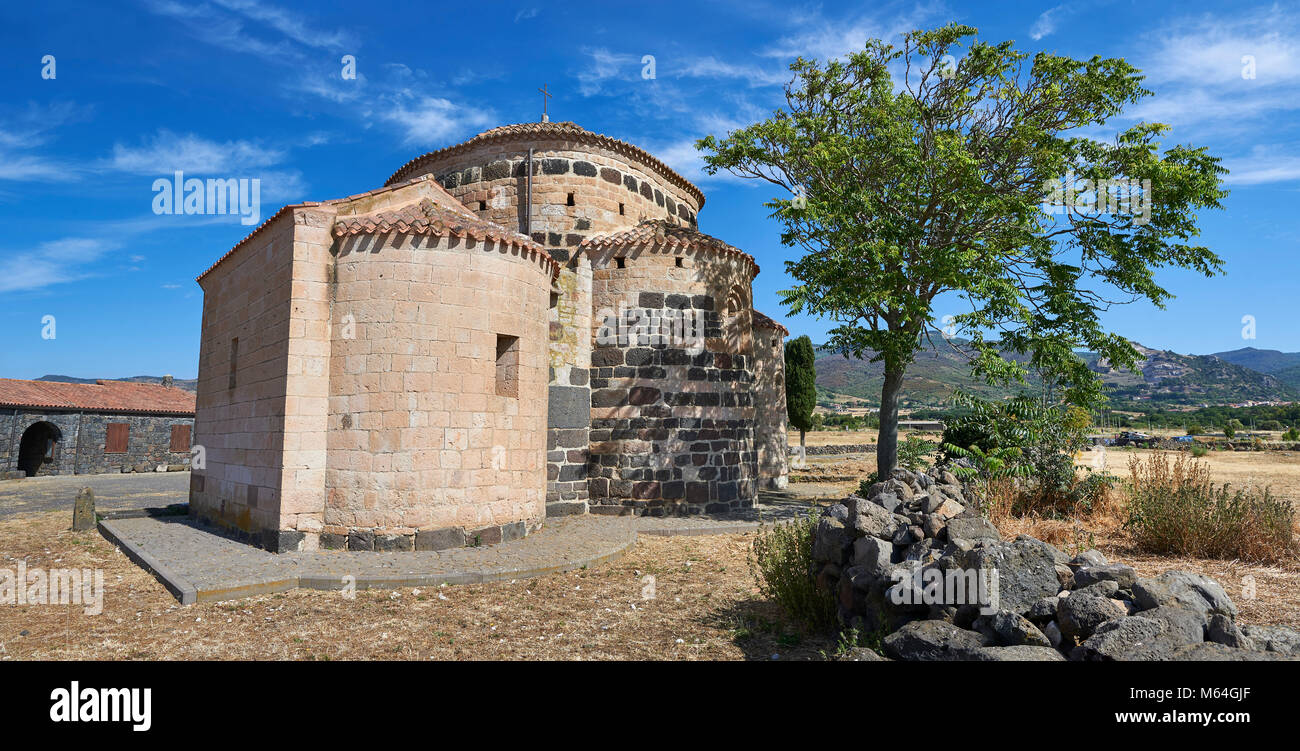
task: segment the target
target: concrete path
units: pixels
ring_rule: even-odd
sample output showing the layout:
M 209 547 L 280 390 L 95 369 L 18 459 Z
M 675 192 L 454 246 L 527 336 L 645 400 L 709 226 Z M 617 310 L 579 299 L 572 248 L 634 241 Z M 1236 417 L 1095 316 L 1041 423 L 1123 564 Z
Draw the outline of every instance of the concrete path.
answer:
M 182 472 L 110 474 L 64 475 L 0 481 L 0 518 L 24 513 L 66 510 L 71 515 L 76 493 L 83 487 L 91 487 L 94 493 L 97 511 L 161 507 L 187 500 L 190 474 L 187 470 Z
M 394 553 L 325 551 L 273 554 L 213 532 L 210 528 L 183 517 L 145 517 L 101 520 L 100 531 L 139 564 L 152 572 L 183 604 L 233 599 L 300 588 L 331 590 L 431 586 L 532 577 L 595 565 L 617 558 L 635 543 L 636 535 L 626 520 L 583 516 L 549 521 L 542 530 L 516 541 L 475 548 Z

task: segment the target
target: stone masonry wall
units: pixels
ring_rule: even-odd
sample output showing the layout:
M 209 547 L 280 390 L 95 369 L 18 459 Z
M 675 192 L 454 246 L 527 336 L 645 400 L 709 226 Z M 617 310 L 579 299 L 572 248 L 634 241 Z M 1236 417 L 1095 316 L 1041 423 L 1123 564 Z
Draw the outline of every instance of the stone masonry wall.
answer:
M 763 487 L 783 489 L 788 483 L 787 415 L 785 393 L 783 336 L 779 330 L 768 328 L 757 328 L 753 330 L 754 342 L 754 392 L 756 415 L 755 427 L 758 458 L 758 474 Z
M 585 512 L 589 501 L 587 475 L 591 399 L 589 377 L 591 351 L 589 334 L 592 324 L 592 271 L 590 263 L 577 249 L 588 236 L 626 229 L 647 218 L 664 218 L 693 227 L 700 207 L 697 199 L 650 166 L 624 154 L 592 144 L 548 137 L 489 142 L 425 165 L 407 177 L 429 174 L 481 218 L 528 233 L 563 265 L 549 314 L 550 325 L 547 513 L 551 516 Z M 528 148 L 534 148 L 531 222 L 528 215 Z
M 547 315 L 552 277 L 546 267 L 520 256 L 519 251 L 469 239 L 400 235 L 342 237 L 337 247 L 332 349 L 329 372 L 329 425 L 325 515 L 321 546 L 392 550 L 444 547 L 474 539 L 492 543 L 539 527 L 545 515 L 545 435 L 547 400 Z M 498 367 L 498 335 L 516 337 L 508 374 Z M 503 393 L 498 384 L 503 374 L 514 380 L 513 393 Z
M 41 465 L 38 475 L 87 474 L 132 471 L 146 465 L 151 472 L 159 465 L 189 465 L 190 452 L 170 452 L 172 425 L 193 425 L 192 418 L 181 416 L 40 411 L 27 409 L 8 409 L 0 411 L 0 472 L 17 470 L 21 440 L 24 432 L 35 423 L 46 422 L 56 425 L 60 434 L 52 460 Z M 126 453 L 105 453 L 107 426 L 111 422 L 128 424 L 128 444 Z
M 589 487 L 593 504 L 632 507 L 636 512 L 656 515 L 728 511 L 755 503 L 757 459 L 754 443 L 754 422 L 750 285 L 754 266 L 738 258 L 675 248 L 651 246 L 601 251 L 594 259 L 593 299 L 597 314 L 593 328 L 591 457 Z M 618 324 L 685 316 L 702 323 L 704 341 L 655 341 L 653 335 L 666 329 L 652 324 L 648 333 L 632 329 L 621 335 Z
M 190 515 L 235 531 L 277 550 L 280 525 L 280 496 L 284 459 L 290 318 L 293 296 L 294 209 L 279 214 L 232 256 L 201 279 L 204 296 L 193 444 L 204 446 L 206 467 L 191 472 Z M 238 337 L 237 351 L 231 344 Z

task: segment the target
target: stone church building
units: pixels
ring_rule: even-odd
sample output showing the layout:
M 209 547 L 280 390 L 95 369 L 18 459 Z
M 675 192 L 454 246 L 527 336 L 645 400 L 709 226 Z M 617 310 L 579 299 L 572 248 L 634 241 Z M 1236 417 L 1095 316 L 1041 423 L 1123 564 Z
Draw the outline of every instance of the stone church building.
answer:
M 378 189 L 340 199 L 285 206 L 198 277 L 204 296 L 194 443 L 205 446 L 206 467 L 192 471 L 191 514 L 242 534 L 274 552 L 322 547 L 361 550 L 439 549 L 516 539 L 538 528 L 547 516 L 580 513 L 694 514 L 750 508 L 761 486 L 784 486 L 787 471 L 783 355 L 784 327 L 753 309 L 752 282 L 759 270 L 752 256 L 695 229 L 705 195 L 694 185 L 640 148 L 564 121 L 503 126 L 409 161 Z

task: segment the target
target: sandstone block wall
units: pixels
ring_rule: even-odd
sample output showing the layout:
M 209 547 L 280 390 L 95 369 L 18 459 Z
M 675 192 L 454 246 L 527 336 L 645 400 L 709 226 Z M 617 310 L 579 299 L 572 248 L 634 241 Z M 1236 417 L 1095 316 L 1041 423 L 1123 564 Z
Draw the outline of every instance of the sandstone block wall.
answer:
M 470 535 L 483 528 L 521 523 L 528 529 L 537 528 L 545 514 L 544 473 L 547 382 L 547 315 L 551 276 L 514 249 L 453 238 L 383 235 L 343 238 L 338 245 L 330 375 L 328 451 L 324 532 L 334 541 L 360 530 L 404 547 L 412 546 L 417 532 L 456 528 Z M 508 376 L 516 381 L 512 395 L 498 390 L 498 335 L 514 338 Z
M 784 386 L 784 336 L 779 330 L 760 327 L 753 330 L 754 352 L 754 375 L 755 427 L 758 458 L 758 475 L 762 487 L 784 488 L 788 483 L 787 413 Z
M 204 298 L 193 444 L 204 446 L 206 467 L 191 474 L 190 514 L 240 532 L 274 548 L 278 541 L 263 536 L 277 537 L 281 519 L 280 496 L 284 462 L 290 321 L 294 290 L 293 278 L 294 210 L 285 210 L 270 220 L 265 228 L 202 279 Z

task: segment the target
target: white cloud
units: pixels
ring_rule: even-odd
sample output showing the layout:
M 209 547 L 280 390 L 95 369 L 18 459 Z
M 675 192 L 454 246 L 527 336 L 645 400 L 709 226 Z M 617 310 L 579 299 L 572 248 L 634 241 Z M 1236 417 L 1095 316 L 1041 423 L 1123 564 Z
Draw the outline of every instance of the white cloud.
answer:
M 695 146 L 695 137 L 658 144 L 651 142 L 646 146 L 646 150 L 658 158 L 689 181 L 698 185 L 716 184 L 720 182 L 739 183 L 754 182 L 731 174 L 725 170 L 711 176 L 705 172 L 703 155 Z
M 1210 146 L 1210 152 L 1223 157 L 1231 172 L 1227 179 L 1232 185 L 1256 185 L 1300 180 L 1300 133 L 1296 114 L 1300 107 L 1300 31 L 1300 11 L 1274 6 L 1256 10 L 1231 11 L 1219 15 L 1201 14 L 1166 23 L 1158 30 L 1145 35 L 1133 60 L 1146 77 L 1143 85 L 1155 93 L 1127 110 L 1123 119 L 1171 123 L 1176 140 Z M 1253 72 L 1247 65 L 1253 58 Z
M 38 289 L 55 284 L 72 282 L 90 275 L 86 267 L 117 246 L 109 241 L 89 238 L 69 237 L 43 243 L 33 251 L 24 253 L 8 252 L 0 260 L 0 292 L 12 292 Z
M 295 201 L 305 199 L 308 187 L 299 171 L 283 166 L 288 155 L 286 151 L 245 140 L 215 141 L 192 134 L 179 134 L 163 129 L 139 145 L 114 144 L 111 157 L 100 161 L 98 166 L 102 171 L 169 179 L 178 170 L 188 177 L 247 178 L 260 180 L 260 199 L 273 202 Z
M 261 2 L 254 2 L 250 0 L 214 0 L 218 5 L 239 13 L 254 21 L 258 21 L 305 46 L 322 49 L 341 49 L 355 44 L 350 35 L 340 30 L 328 31 L 311 28 L 302 23 L 300 12 L 292 13 Z
M 514 21 L 515 23 L 519 23 L 520 21 L 534 18 L 538 16 L 541 8 L 533 7 L 531 8 L 522 9 L 515 14 Z
M 385 99 L 384 107 L 366 114 L 396 126 L 402 132 L 404 143 L 426 147 L 438 144 L 451 138 L 467 134 L 470 130 L 485 129 L 494 123 L 491 113 L 458 105 L 448 99 L 405 92 Z
M 1032 39 L 1039 40 L 1054 33 L 1062 19 L 1066 16 L 1074 12 L 1074 8 L 1066 5 L 1058 5 L 1040 14 L 1030 29 L 1030 35 Z
M 318 72 L 310 72 L 289 86 L 290 90 L 318 97 L 337 104 L 342 104 L 355 101 L 362 97 L 366 90 L 367 80 L 363 74 L 358 73 L 356 79 L 343 79 L 337 69 L 328 73 Z
M 618 79 L 631 80 L 634 65 L 639 76 L 640 56 L 626 53 L 614 53 L 605 48 L 595 48 L 582 51 L 590 58 L 589 64 L 576 75 L 579 82 L 579 93 L 586 98 L 601 93 L 605 82 Z
M 1260 146 L 1253 149 L 1250 155 L 1239 159 L 1227 160 L 1224 165 L 1230 170 L 1226 181 L 1233 186 L 1249 186 L 1292 181 L 1300 179 L 1300 151 L 1293 147 L 1289 150 L 1276 146 Z
M 81 165 L 54 159 L 40 153 L 40 148 L 50 140 L 52 132 L 69 123 L 83 119 L 89 115 L 90 108 L 63 102 L 46 105 L 31 105 L 25 110 L 0 122 L 0 180 L 32 182 L 54 182 L 78 179 L 82 171 Z
M 1259 90 L 1300 81 L 1300 15 L 1284 13 L 1275 7 L 1264 13 L 1236 15 L 1230 18 L 1200 17 L 1192 23 L 1184 24 L 1154 38 L 1154 49 L 1144 59 L 1143 72 L 1155 83 L 1176 83 L 1199 87 L 1224 87 L 1243 90 Z M 1255 60 L 1254 79 L 1243 77 L 1247 55 Z
M 748 82 L 751 87 L 772 85 L 781 86 L 789 82 L 792 76 L 788 71 L 776 69 L 766 69 L 753 65 L 736 64 L 720 60 L 713 56 L 690 58 L 682 65 L 670 71 L 670 75 L 681 77 L 716 79 L 736 79 Z
M 171 0 L 146 0 L 145 6 L 156 14 L 176 20 L 196 38 L 206 43 L 234 51 L 280 61 L 298 60 L 304 57 L 304 49 L 324 49 L 335 50 L 352 49 L 357 45 L 350 35 L 340 30 L 330 31 L 308 27 L 297 15 L 273 6 L 248 0 L 213 0 L 216 4 L 185 4 Z
M 789 60 L 800 57 L 824 61 L 841 57 L 850 53 L 862 50 L 869 39 L 877 38 L 890 42 L 898 42 L 903 34 L 928 25 L 946 13 L 941 3 L 919 4 L 886 17 L 884 12 L 876 11 L 853 18 L 827 18 L 818 11 L 794 19 L 795 32 L 784 37 L 760 52 L 765 56 Z
M 29 155 L 9 155 L 0 150 L 0 180 L 37 182 L 44 181 L 65 181 L 74 179 L 77 173 L 74 166 L 41 157 Z
M 143 175 L 167 175 L 176 170 L 217 175 L 242 176 L 235 174 L 280 163 L 286 155 L 282 151 L 261 146 L 245 140 L 219 142 L 202 138 L 193 134 L 181 135 L 162 129 L 146 143 L 139 146 L 128 146 L 120 143 L 114 144 L 112 156 L 104 165 L 111 170 Z

